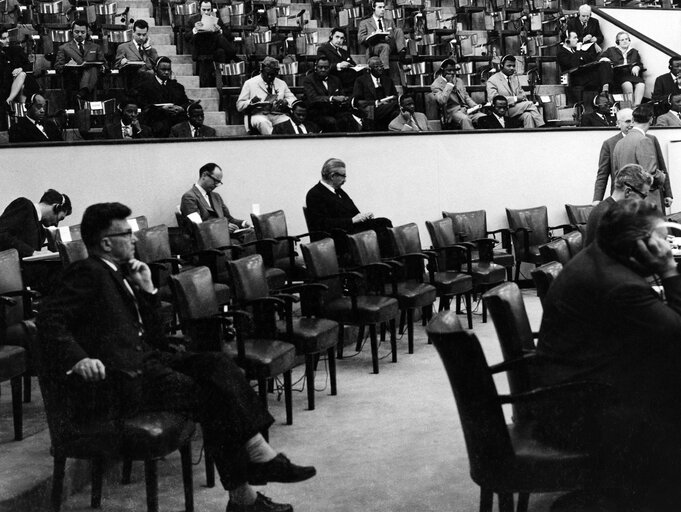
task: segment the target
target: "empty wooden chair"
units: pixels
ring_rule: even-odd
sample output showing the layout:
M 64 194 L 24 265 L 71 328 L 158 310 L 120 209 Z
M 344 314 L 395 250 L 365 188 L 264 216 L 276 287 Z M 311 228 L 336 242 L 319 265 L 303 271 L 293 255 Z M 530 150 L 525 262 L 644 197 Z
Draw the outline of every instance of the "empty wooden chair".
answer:
M 531 272 L 537 291 L 537 295 L 542 303 L 542 305 L 551 285 L 560 272 L 562 271 L 563 265 L 555 260 L 535 268 Z

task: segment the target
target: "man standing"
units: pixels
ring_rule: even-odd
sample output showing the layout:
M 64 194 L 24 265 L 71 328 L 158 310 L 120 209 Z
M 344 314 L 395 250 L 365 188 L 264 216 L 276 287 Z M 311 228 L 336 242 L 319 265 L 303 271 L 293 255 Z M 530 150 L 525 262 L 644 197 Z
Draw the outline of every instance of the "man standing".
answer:
M 40 251 L 46 240 L 46 227 L 57 226 L 64 218 L 72 213 L 71 201 L 67 195 L 60 193 L 53 189 L 49 189 L 43 195 L 37 205 L 24 197 L 17 198 L 8 205 L 0 217 L 0 250 L 5 250 L 13 248 L 17 250 L 21 258 L 30 256 L 36 251 Z
M 508 103 L 507 98 L 501 95 L 497 95 L 492 100 L 492 110 L 491 114 L 481 117 L 478 121 L 478 129 L 504 129 L 521 128 L 522 126 L 519 120 L 508 116 Z
M 585 127 L 616 126 L 616 118 L 611 111 L 613 104 L 611 100 L 611 96 L 607 93 L 601 93 L 594 98 L 594 104 L 595 110 L 589 114 L 585 114 L 581 119 L 580 126 Z
M 474 129 L 473 122 L 481 117 L 479 111 L 468 115 L 468 109 L 480 107 L 469 95 L 462 80 L 456 76 L 456 62 L 451 59 L 445 59 L 441 64 L 437 77 L 430 87 L 435 99 L 439 105 L 441 109 L 444 109 L 444 118 L 446 126 L 460 128 L 464 130 L 470 130 Z
M 373 123 L 373 129 L 377 131 L 387 131 L 389 124 L 399 112 L 399 108 L 397 104 L 397 90 L 392 80 L 384 71 L 384 67 L 379 57 L 371 57 L 368 62 L 369 72 L 361 75 L 355 82 L 353 94 L 354 105 L 364 113 L 364 117 L 368 124 Z
M 173 126 L 170 133 L 170 138 L 211 138 L 216 137 L 216 130 L 204 124 L 204 111 L 200 103 L 192 103 L 187 109 L 188 120 Z
M 206 449 L 214 460 L 224 488 L 230 492 L 226 512 L 293 512 L 290 505 L 275 503 L 253 489 L 249 483 L 282 482 L 298 482 L 315 476 L 316 468 L 295 466 L 282 454 L 277 454 L 260 434 L 274 422 L 232 360 L 221 352 L 169 352 L 157 315 L 160 302 L 148 265 L 134 258 L 135 237 L 126 220 L 131 210 L 120 203 L 102 203 L 87 207 L 81 223 L 81 232 L 90 257 L 72 264 L 65 270 L 59 290 L 45 300 L 37 322 L 46 374 L 64 381 L 72 398 L 72 420 L 77 421 L 88 400 L 78 398 L 95 392 L 95 399 L 106 406 L 108 415 L 124 418 L 146 411 L 173 411 L 195 418 L 201 423 Z M 86 384 L 95 382 L 100 384 L 95 389 Z M 118 377 L 124 372 L 129 378 Z
M 90 40 L 86 40 L 88 32 L 86 20 L 75 20 L 71 26 L 73 39 L 59 47 L 54 67 L 58 73 L 63 74 L 66 70 L 71 69 L 78 71 L 79 78 L 77 87 L 72 83 L 68 76 L 64 79 L 68 82 L 64 86 L 69 90 L 77 89 L 77 97 L 83 100 L 87 100 L 91 98 L 97 84 L 99 76 L 99 69 L 103 67 L 105 62 L 105 57 L 100 46 Z
M 279 70 L 279 61 L 272 57 L 265 57 L 261 63 L 261 73 L 245 82 L 236 103 L 237 111 L 246 113 L 244 122 L 247 130 L 255 129 L 259 134 L 266 135 L 272 134 L 273 125 L 289 120 L 287 112 L 292 104 L 297 99 L 290 90 L 285 82 L 277 77 Z
M 14 125 L 8 130 L 9 142 L 15 143 L 22 142 L 34 142 L 63 141 L 63 137 L 61 131 L 52 120 L 46 119 L 47 103 L 44 97 L 39 94 L 35 94 L 26 102 L 26 116 L 20 117 Z
M 522 121 L 524 128 L 531 128 L 543 126 L 545 122 L 534 103 L 528 100 L 518 78 L 515 74 L 516 70 L 516 58 L 511 55 L 505 55 L 500 61 L 501 70 L 490 77 L 487 82 L 486 86 L 488 98 L 493 98 L 498 95 L 502 95 L 506 97 L 509 108 L 508 115 L 511 117 L 517 117 Z
M 653 101 L 660 103 L 661 112 L 664 113 L 669 110 L 669 105 L 667 102 L 669 95 L 681 93 L 681 57 L 674 56 L 669 59 L 669 72 L 657 77 L 655 81 L 652 96 Z
M 598 204 L 604 198 L 606 186 L 609 178 L 611 183 L 610 194 L 614 189 L 614 182 L 617 171 L 613 164 L 612 157 L 615 145 L 629 132 L 633 125 L 632 109 L 626 108 L 618 111 L 617 116 L 617 126 L 620 131 L 617 135 L 609 138 L 603 142 L 600 152 L 598 169 L 594 189 L 594 193 L 592 201 L 594 205 Z
M 669 103 L 671 108 L 670 111 L 662 115 L 657 118 L 656 126 L 666 126 L 681 127 L 681 91 L 671 95 Z
M 400 113 L 391 122 L 389 126 L 389 131 L 404 132 L 424 132 L 431 131 L 426 117 L 423 113 L 415 111 L 415 101 L 412 95 L 402 94 L 399 99 Z
M 361 21 L 359 26 L 357 35 L 359 43 L 367 47 L 367 57 L 378 56 L 385 69 L 389 69 L 389 58 L 391 53 L 396 54 L 402 62 L 404 61 L 407 53 L 405 37 L 402 29 L 395 26 L 392 20 L 385 19 L 385 2 L 382 0 L 373 0 L 372 5 L 374 12 L 372 16 Z
M 354 82 L 357 77 L 357 72 L 351 68 L 357 65 L 350 54 L 344 46 L 346 42 L 346 35 L 342 28 L 334 27 L 331 31 L 329 42 L 320 45 L 317 51 L 317 57 L 326 57 L 330 63 L 330 74 L 340 79 L 343 89 L 343 94 L 347 96 L 351 96 L 354 86 Z
M 154 64 L 158 58 L 157 50 L 151 47 L 151 42 L 148 37 L 149 25 L 144 19 L 137 19 L 133 25 L 133 40 L 119 45 L 116 50 L 115 65 L 116 69 L 121 70 L 130 77 L 134 76 L 138 79 L 143 78 L 144 74 L 153 75 L 154 71 Z
M 345 95 L 340 79 L 330 73 L 330 63 L 327 57 L 319 56 L 316 63 L 315 72 L 305 77 L 303 81 L 304 95 L 305 102 L 309 110 L 311 120 L 318 124 L 324 133 L 331 133 L 341 131 L 348 131 L 348 119 L 351 115 L 350 110 L 350 98 Z
M 135 100 L 128 98 L 123 98 L 119 104 L 120 116 L 116 116 L 111 123 L 105 124 L 102 134 L 105 139 L 134 139 L 149 138 L 153 137 L 151 130 L 148 126 L 140 124 L 138 117 L 138 106 Z
M 636 163 L 642 166 L 654 179 L 652 190 L 659 190 L 658 194 L 652 194 L 650 199 L 658 205 L 663 212 L 665 207 L 670 207 L 672 203 L 672 193 L 664 160 L 659 149 L 659 143 L 655 137 L 646 134 L 651 124 L 653 116 L 652 107 L 648 104 L 644 104 L 633 110 L 633 126 L 629 133 L 615 145 L 613 152 L 613 166 L 615 170 L 620 170 L 625 164 Z
M 307 120 L 307 108 L 302 100 L 298 100 L 291 106 L 291 115 L 288 121 L 274 125 L 273 130 L 274 135 L 319 133 L 319 128 L 312 122 Z
M 597 228 L 601 218 L 610 207 L 616 202 L 631 198 L 646 199 L 648 195 L 654 179 L 638 164 L 627 164 L 616 175 L 614 182 L 614 189 L 611 196 L 602 201 L 594 207 L 589 215 L 586 227 L 586 232 L 584 242 L 585 246 L 591 243 L 595 240 Z

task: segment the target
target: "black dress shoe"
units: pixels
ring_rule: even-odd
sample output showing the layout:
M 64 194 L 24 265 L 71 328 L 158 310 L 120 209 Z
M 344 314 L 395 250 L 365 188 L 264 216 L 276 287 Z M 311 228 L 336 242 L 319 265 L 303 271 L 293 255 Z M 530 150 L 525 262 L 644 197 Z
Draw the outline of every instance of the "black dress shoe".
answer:
M 227 505 L 226 512 L 293 512 L 293 507 L 289 504 L 276 503 L 264 495 L 258 492 L 255 502 L 249 505 L 238 504 L 234 503 L 230 500 Z
M 279 453 L 274 459 L 264 463 L 249 463 L 248 470 L 248 480 L 251 485 L 264 485 L 269 482 L 273 482 L 292 483 L 306 480 L 316 475 L 316 469 L 312 466 L 299 466 L 292 463 L 283 453 Z

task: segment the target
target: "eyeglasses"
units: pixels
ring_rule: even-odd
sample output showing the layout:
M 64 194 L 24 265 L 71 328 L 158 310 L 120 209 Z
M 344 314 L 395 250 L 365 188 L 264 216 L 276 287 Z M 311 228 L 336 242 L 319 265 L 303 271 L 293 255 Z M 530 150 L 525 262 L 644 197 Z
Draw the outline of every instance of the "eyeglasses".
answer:
M 345 179 L 346 175 L 345 173 L 339 173 L 335 172 L 331 175 L 333 176 L 337 176 L 344 177 Z
M 646 199 L 648 196 L 648 194 L 641 191 L 627 182 L 624 182 L 625 187 L 626 186 L 634 192 L 642 199 Z
M 206 175 L 210 178 L 217 184 L 215 185 L 222 185 L 223 183 L 222 181 L 211 175 Z
M 110 237 L 132 237 L 133 233 L 132 229 L 121 232 L 110 233 L 103 236 L 103 238 Z

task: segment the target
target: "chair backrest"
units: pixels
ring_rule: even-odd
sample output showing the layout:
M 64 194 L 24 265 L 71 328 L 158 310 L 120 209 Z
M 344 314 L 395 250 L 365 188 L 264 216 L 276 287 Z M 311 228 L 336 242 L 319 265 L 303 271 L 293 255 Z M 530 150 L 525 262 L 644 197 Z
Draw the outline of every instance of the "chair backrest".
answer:
M 429 324 L 426 329 L 429 339 L 433 342 L 446 370 L 456 402 L 468 454 L 471 476 L 477 483 L 507 467 L 513 457 L 513 450 L 495 385 L 480 344 L 475 334 L 467 332 L 462 329 L 454 311 L 445 311 L 438 314 Z
M 492 318 L 501 346 L 503 356 L 506 361 L 522 356 L 523 352 L 535 349 L 532 330 L 529 321 L 520 289 L 515 282 L 505 282 L 486 292 L 482 297 Z
M 285 214 L 282 209 L 276 211 L 258 215 L 251 214 L 251 219 L 257 239 L 272 238 L 276 239 L 277 237 L 288 236 L 288 232 Z M 289 246 L 287 241 L 279 241 L 272 249 L 272 256 L 275 261 L 289 256 Z
M 143 216 L 139 216 L 128 218 L 129 223 L 135 232 L 144 229 L 148 228 L 148 222 L 146 216 L 142 215 Z M 136 229 L 134 229 L 136 225 Z
M 302 208 L 308 232 L 313 233 L 310 237 L 310 241 L 316 241 L 320 240 L 319 236 L 312 232 L 317 231 L 317 227 L 313 225 L 314 223 L 308 212 L 307 206 L 303 206 Z
M 519 228 L 523 227 L 531 230 L 529 234 L 529 244 L 535 246 L 540 245 L 549 241 L 549 232 L 547 206 L 540 206 L 526 209 L 506 209 L 507 218 L 509 227 L 513 232 Z M 524 257 L 524 246 L 520 243 L 523 238 L 515 234 L 512 238 L 515 242 L 516 255 L 520 258 Z
M 21 271 L 19 254 L 16 249 L 9 249 L 4 251 L 0 252 L 0 296 L 4 293 L 22 291 L 24 288 Z M 8 327 L 24 320 L 24 304 L 21 296 L 11 297 L 16 303 L 12 306 L 3 309 L 7 313 L 4 319 Z
M 88 258 L 88 251 L 85 243 L 81 240 L 73 240 L 69 242 L 57 242 L 57 249 L 59 253 L 62 264 L 65 267 L 76 261 L 82 260 Z
M 381 257 L 376 231 L 370 230 L 352 234 L 347 236 L 349 243 L 353 260 L 358 265 L 367 265 L 372 263 L 381 262 Z
M 426 225 L 434 248 L 440 248 L 452 245 L 457 243 L 454 231 L 452 219 L 448 217 L 431 221 L 426 221 Z M 459 268 L 460 261 L 449 261 L 445 252 L 438 253 L 438 268 L 441 270 Z
M 74 240 L 81 240 L 80 223 L 75 225 L 67 226 L 61 226 L 55 229 L 47 229 L 48 247 L 55 249 L 58 242 L 68 242 Z
M 199 249 L 215 249 L 232 245 L 229 229 L 229 219 L 224 218 L 211 219 L 198 224 L 194 224 L 196 239 Z
M 563 265 L 557 261 L 553 261 L 542 265 L 531 270 L 531 274 L 537 290 L 537 294 L 543 304 L 546 295 L 552 283 L 561 271 L 562 271 Z
M 547 263 L 551 261 L 557 261 L 564 265 L 570 260 L 571 256 L 567 241 L 564 238 L 560 238 L 539 246 L 539 251 L 544 262 Z
M 311 242 L 307 244 L 301 244 L 301 249 L 308 272 L 313 280 L 319 279 L 339 272 L 338 260 L 333 239 L 326 238 L 315 242 Z M 332 300 L 343 295 L 343 282 L 338 278 L 321 281 L 329 287 L 324 294 L 325 300 Z
M 442 211 L 443 218 L 448 218 L 452 219 L 454 232 L 458 239 L 462 241 L 470 241 L 483 238 L 487 238 L 486 210 L 477 210 L 476 211 L 460 212 L 452 212 Z
M 418 227 L 416 223 L 410 223 L 404 225 L 388 228 L 393 240 L 393 247 L 397 255 L 402 255 L 410 253 L 417 253 L 422 251 L 422 249 Z
M 573 225 L 586 224 L 589 216 L 594 206 L 590 204 L 581 205 L 565 204 L 565 207 L 569 222 L 569 223 Z
M 571 257 L 575 256 L 582 250 L 583 246 L 583 234 L 579 231 L 572 231 L 565 234 L 561 237 L 566 241 L 570 252 Z
M 142 261 L 148 263 L 170 258 L 172 257 L 168 228 L 164 223 L 163 225 L 154 226 L 150 228 L 143 228 L 136 232 L 135 236 L 137 240 L 135 247 L 138 258 Z
M 232 277 L 234 288 L 233 288 L 236 301 L 241 303 L 251 301 L 259 298 L 266 297 L 270 294 L 265 272 L 265 266 L 261 255 L 256 254 L 235 260 L 229 261 L 230 274 Z

